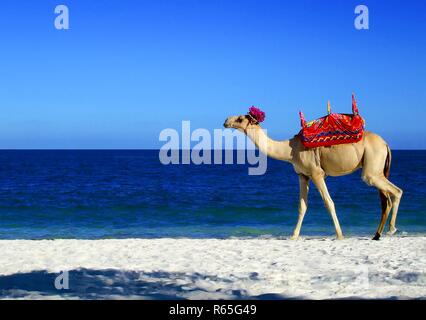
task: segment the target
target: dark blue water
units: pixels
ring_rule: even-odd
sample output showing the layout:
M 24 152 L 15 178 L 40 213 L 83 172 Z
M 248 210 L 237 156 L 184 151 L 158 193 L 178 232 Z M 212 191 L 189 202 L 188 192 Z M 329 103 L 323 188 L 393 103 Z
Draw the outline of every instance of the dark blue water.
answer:
M 289 236 L 297 220 L 298 180 L 290 164 L 269 160 L 267 173 L 262 176 L 248 176 L 246 165 L 161 165 L 158 159 L 158 151 L 0 151 L 0 239 L 78 238 L 92 239 L 96 238 L 159 237 L 220 237 Z M 399 230 L 412 234 L 426 233 L 426 151 L 394 151 L 390 179 L 404 190 L 397 222 Z M 377 191 L 363 183 L 360 178 L 360 171 L 349 176 L 327 179 L 329 190 L 334 200 L 343 231 L 347 235 L 373 235 L 380 220 L 380 203 Z M 309 207 L 302 230 L 302 235 L 334 235 L 334 228 L 332 222 L 315 188 L 311 185 Z

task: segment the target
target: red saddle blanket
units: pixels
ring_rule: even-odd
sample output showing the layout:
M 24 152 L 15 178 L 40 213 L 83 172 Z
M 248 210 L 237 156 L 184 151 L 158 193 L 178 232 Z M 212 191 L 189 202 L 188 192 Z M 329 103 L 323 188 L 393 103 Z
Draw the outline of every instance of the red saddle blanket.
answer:
M 300 112 L 300 115 L 302 128 L 299 135 L 304 146 L 308 148 L 311 148 L 323 146 L 329 146 L 348 143 L 354 143 L 359 141 L 363 138 L 365 121 L 358 113 L 358 111 L 354 97 L 352 95 L 352 106 L 353 114 L 345 114 L 331 113 L 329 107 L 329 114 L 316 120 L 307 123 L 304 118 L 303 113 Z

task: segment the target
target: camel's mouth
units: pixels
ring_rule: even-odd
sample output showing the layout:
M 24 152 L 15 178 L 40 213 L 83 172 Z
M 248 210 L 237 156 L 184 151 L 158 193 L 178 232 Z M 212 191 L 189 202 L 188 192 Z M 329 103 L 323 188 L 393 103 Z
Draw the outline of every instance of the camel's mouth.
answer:
M 229 120 L 226 120 L 223 125 L 225 128 L 231 128 L 231 126 L 228 121 Z

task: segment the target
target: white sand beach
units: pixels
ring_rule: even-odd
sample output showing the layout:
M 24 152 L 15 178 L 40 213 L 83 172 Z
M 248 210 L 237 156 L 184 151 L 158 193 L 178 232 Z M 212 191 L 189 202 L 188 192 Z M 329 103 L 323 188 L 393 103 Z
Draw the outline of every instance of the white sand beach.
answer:
M 340 241 L 329 238 L 307 238 L 296 241 L 284 239 L 149 239 L 97 240 L 54 240 L 32 241 L 22 240 L 0 241 L 0 297 L 4 299 L 16 298 L 33 299 L 37 298 L 82 299 L 233 299 L 255 298 L 260 299 L 291 299 L 380 298 L 391 299 L 426 298 L 426 237 L 384 237 L 379 242 L 364 238 L 350 238 Z M 57 290 L 53 284 L 60 271 L 69 271 L 69 290 Z

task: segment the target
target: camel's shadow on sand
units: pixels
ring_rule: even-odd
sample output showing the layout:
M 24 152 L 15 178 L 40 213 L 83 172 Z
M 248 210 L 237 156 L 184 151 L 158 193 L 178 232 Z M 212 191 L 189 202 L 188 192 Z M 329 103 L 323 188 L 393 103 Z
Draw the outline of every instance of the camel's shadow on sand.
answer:
M 61 274 L 44 271 L 37 271 L 0 276 L 0 299 L 42 299 L 46 298 L 61 299 L 144 299 L 167 300 L 184 300 L 189 298 L 206 299 L 224 299 L 228 298 L 239 299 L 262 299 L 266 300 L 283 299 L 288 299 L 288 297 L 274 294 L 266 294 L 258 296 L 249 296 L 242 290 L 235 290 L 225 293 L 218 290 L 214 292 L 188 284 L 188 282 L 193 284 L 206 279 L 223 281 L 227 279 L 213 279 L 204 275 L 196 273 L 190 275 L 183 273 L 155 272 L 150 273 L 130 271 L 81 269 L 68 271 L 68 289 L 56 289 L 55 280 Z

